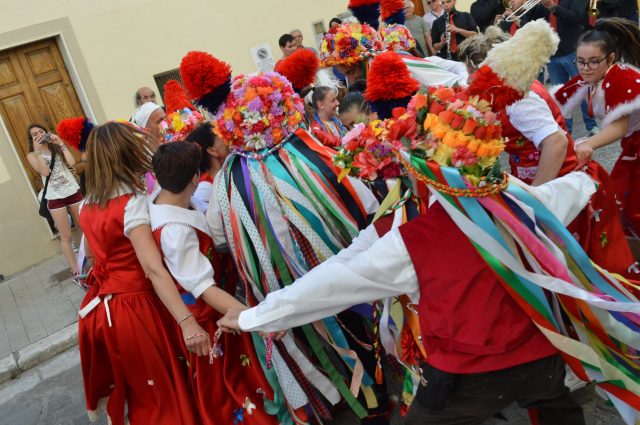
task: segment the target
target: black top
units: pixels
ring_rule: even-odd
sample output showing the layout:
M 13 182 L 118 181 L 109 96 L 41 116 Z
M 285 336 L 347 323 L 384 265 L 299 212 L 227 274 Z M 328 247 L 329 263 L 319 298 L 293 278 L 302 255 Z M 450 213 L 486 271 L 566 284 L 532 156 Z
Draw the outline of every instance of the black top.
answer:
M 476 23 L 470 13 L 458 11 L 454 9 L 449 13 L 453 15 L 453 21 L 456 27 L 470 31 L 478 31 Z M 448 15 L 444 12 L 443 15 L 437 18 L 432 25 L 431 35 L 433 44 L 440 42 L 441 37 L 445 32 L 445 17 Z M 443 58 L 447 59 L 447 49 L 445 45 L 437 54 L 437 55 Z M 466 38 L 459 33 L 455 34 L 457 43 L 459 46 Z M 457 53 L 451 53 L 451 60 L 458 60 L 458 54 Z
M 558 57 L 567 55 L 575 51 L 577 46 L 577 42 L 580 36 L 584 32 L 587 21 L 587 8 L 590 0 L 559 0 L 555 13 L 557 24 L 557 30 L 560 40 L 557 52 L 552 57 Z
M 628 19 L 633 21 L 638 22 L 638 3 L 634 0 L 600 0 L 597 7 L 600 13 L 598 18 L 602 18 L 619 17 Z
M 471 4 L 470 12 L 474 20 L 477 24 L 481 32 L 484 32 L 487 27 L 493 25 L 496 16 L 503 13 L 505 11 L 502 0 L 477 0 Z

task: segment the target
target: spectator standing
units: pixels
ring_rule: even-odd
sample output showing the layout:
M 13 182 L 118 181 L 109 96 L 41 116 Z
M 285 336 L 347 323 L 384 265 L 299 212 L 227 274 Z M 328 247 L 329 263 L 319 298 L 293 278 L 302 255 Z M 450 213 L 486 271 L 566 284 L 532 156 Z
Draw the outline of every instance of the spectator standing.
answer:
M 136 91 L 134 99 L 136 108 L 137 108 L 148 102 L 156 103 L 156 94 L 151 88 L 147 87 L 141 87 Z
M 290 34 L 283 34 L 279 39 L 278 43 L 281 50 L 283 56 L 280 60 L 284 59 L 291 55 L 298 47 L 293 36 Z M 277 68 L 277 62 L 276 65 Z
M 416 41 L 416 48 L 421 57 L 432 56 L 430 33 L 429 35 L 429 28 L 425 21 L 420 17 L 415 15 L 415 4 L 410 0 L 406 0 L 404 8 L 405 18 L 405 25 L 409 30 Z
M 458 45 L 471 36 L 477 34 L 477 26 L 475 21 L 470 13 L 457 11 L 455 7 L 457 0 L 443 0 L 442 5 L 445 12 L 448 12 L 449 19 L 448 28 L 451 33 L 449 50 L 450 50 L 452 60 L 458 60 Z M 434 21 L 431 33 L 431 37 L 434 42 L 433 46 L 438 56 L 447 59 L 446 27 L 445 18 L 448 15 L 444 14 Z
M 424 14 L 423 19 L 427 23 L 428 27 L 429 33 L 430 34 L 434 21 L 438 18 L 443 15 L 444 11 L 441 4 L 440 0 L 426 0 L 427 5 L 429 6 L 430 10 Z
M 560 37 L 560 43 L 556 52 L 552 57 L 547 67 L 552 85 L 561 85 L 578 75 L 578 69 L 576 65 L 576 47 L 578 39 L 585 29 L 587 18 L 586 12 L 589 0 L 559 0 L 557 4 L 552 0 L 544 0 L 542 5 L 550 11 L 550 22 Z M 583 101 L 580 105 L 586 129 L 591 136 L 599 131 L 595 120 L 589 116 L 587 102 Z M 568 130 L 572 133 L 572 118 L 567 118 L 566 122 Z
M 330 31 L 336 28 L 342 24 L 342 20 L 340 18 L 334 17 L 329 22 L 329 31 Z
M 295 45 L 296 43 L 297 48 L 303 48 L 308 49 L 312 51 L 318 56 L 318 52 L 315 48 L 311 47 L 305 47 L 303 44 L 303 36 L 301 30 L 297 29 L 295 29 L 290 32 L 290 34 L 294 39 Z
M 504 13 L 505 9 L 502 0 L 476 0 L 471 5 L 470 12 L 481 32 L 484 32 L 486 28 L 494 23 L 496 16 Z

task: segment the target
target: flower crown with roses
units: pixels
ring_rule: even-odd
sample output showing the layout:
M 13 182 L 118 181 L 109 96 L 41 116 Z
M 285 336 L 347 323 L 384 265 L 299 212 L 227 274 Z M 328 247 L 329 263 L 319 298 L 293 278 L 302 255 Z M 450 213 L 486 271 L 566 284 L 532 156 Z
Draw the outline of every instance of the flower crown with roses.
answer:
M 382 50 L 382 44 L 379 33 L 372 27 L 368 25 L 359 23 L 344 23 L 324 36 L 320 52 L 321 66 L 325 68 L 337 65 L 353 65 L 373 57 Z
M 274 147 L 295 131 L 303 119 L 304 108 L 302 99 L 296 94 L 290 82 L 278 73 L 271 72 L 248 75 L 240 75 L 234 78 L 231 85 L 231 90 L 225 102 L 216 114 L 214 121 L 215 132 L 229 145 L 232 150 L 242 152 L 255 152 Z

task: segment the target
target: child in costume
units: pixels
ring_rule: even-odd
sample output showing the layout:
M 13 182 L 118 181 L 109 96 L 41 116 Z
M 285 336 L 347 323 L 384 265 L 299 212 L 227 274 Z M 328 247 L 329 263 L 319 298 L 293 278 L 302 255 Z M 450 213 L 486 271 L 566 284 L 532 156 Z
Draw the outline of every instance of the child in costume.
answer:
M 528 184 L 536 186 L 559 176 L 565 175 L 578 167 L 578 161 L 574 149 L 574 142 L 560 111 L 556 103 L 539 81 L 534 81 L 527 95 L 522 99 L 503 108 L 494 107 L 493 111 L 501 121 L 503 135 L 507 139 L 505 150 L 509 155 L 511 174 Z M 609 271 L 635 278 L 639 277 L 632 253 L 626 240 L 616 207 L 613 185 L 607 172 L 599 163 L 592 161 L 582 170 L 599 183 L 598 192 L 591 199 L 588 205 L 569 227 L 591 259 L 597 264 Z M 479 64 L 484 61 L 491 46 L 496 46 L 510 37 L 493 25 L 487 29 L 485 33 L 467 38 L 460 46 L 460 56 L 468 66 L 473 80 Z M 471 89 L 471 94 L 480 96 L 488 100 L 492 90 L 479 85 L 477 90 Z
M 197 186 L 201 151 L 197 144 L 181 141 L 161 145 L 153 156 L 153 167 L 161 189 L 155 198 L 151 198 L 149 205 L 150 221 L 155 240 L 163 254 L 163 260 L 191 313 L 209 335 L 215 335 L 211 356 L 200 356 L 190 352 L 187 358 L 190 381 L 203 424 L 212 425 L 231 423 L 239 418 L 243 418 L 242 423 L 262 425 L 279 423 L 277 417 L 267 414 L 262 404 L 262 398 L 271 399 L 273 395 L 269 384 L 262 371 L 250 334 L 236 335 L 222 332 L 214 322 L 231 307 L 244 308 L 243 304 L 217 285 L 226 281 L 228 287 L 235 288 L 237 274 L 221 255 L 215 252 L 204 214 L 190 207 L 190 199 Z
M 93 258 L 94 265 L 87 279 L 88 291 L 81 305 L 78 338 L 87 408 L 92 421 L 97 420 L 99 410 L 106 407 L 109 422 L 115 425 L 134 424 L 198 425 L 200 420 L 187 379 L 185 344 L 190 351 L 206 356 L 210 348 L 209 336 L 197 323 L 181 299 L 170 276 L 164 267 L 150 230 L 143 174 L 150 169 L 150 143 L 146 134 L 128 124 L 112 122 L 93 128 L 87 144 L 87 196 L 79 217 L 87 243 L 88 256 Z M 176 329 L 176 320 L 179 324 L 184 343 Z
M 326 146 L 334 148 L 340 146 L 342 138 L 346 133 L 346 129 L 338 118 L 336 114 L 339 103 L 336 91 L 330 87 L 320 86 L 312 88 L 311 104 L 313 108 L 313 118 L 311 122 L 310 129 L 311 133 L 321 142 Z
M 339 171 L 331 162 L 333 150 L 318 143 L 312 135 L 299 127 L 303 113 L 302 101 L 287 80 L 275 72 L 237 77 L 231 82 L 228 69 L 217 75 L 218 61 L 205 54 L 192 52 L 183 59 L 181 70 L 186 87 L 193 97 L 206 104 L 208 99 L 220 99 L 220 89 L 226 92 L 222 105 L 207 106 L 208 111 L 216 111 L 215 129 L 232 151 L 214 182 L 215 191 L 206 214 L 216 245 L 228 245 L 245 285 L 248 305 L 254 305 L 267 294 L 284 286 L 331 256 L 348 243 L 367 222 L 367 216 L 377 210 L 378 202 L 360 181 L 348 179 L 338 182 Z M 356 312 L 346 312 L 338 317 L 329 317 L 316 325 L 293 330 L 280 341 L 272 342 L 273 368 L 277 376 L 275 384 L 285 383 L 278 392 L 288 401 L 294 420 L 307 421 L 298 410 L 308 404 L 314 416 L 325 422 L 332 418 L 329 404 L 337 404 L 343 397 L 364 423 L 389 423 L 384 383 L 379 386 L 374 382 L 375 360 L 363 347 L 367 344 L 367 329 Z M 190 82 L 213 82 L 204 87 Z M 328 376 L 318 372 L 316 361 Z
M 640 169 L 638 155 L 640 148 L 640 74 L 636 67 L 640 66 L 640 31 L 635 23 L 619 18 L 597 20 L 595 29 L 584 33 L 578 41 L 577 54 L 577 62 L 580 75 L 569 81 L 553 93 L 564 114 L 568 115 L 579 102 L 587 97 L 590 113 L 595 117 L 602 120 L 600 132 L 575 147 L 580 165 L 590 162 L 594 150 L 621 139 L 622 151 L 611 173 L 618 201 L 624 217 L 628 222 L 630 233 L 636 235 L 640 234 Z
M 581 410 L 563 385 L 564 367 L 558 351 L 581 379 L 597 384 L 631 425 L 639 418 L 640 380 L 636 342 L 638 331 L 640 302 L 615 279 L 594 267 L 564 227 L 597 189 L 586 173 L 572 173 L 538 187 L 530 187 L 499 171 L 497 163 L 504 141 L 494 135 L 474 139 L 465 137 L 464 127 L 487 127 L 478 117 L 491 112 L 490 104 L 463 91 L 450 93 L 417 94 L 400 120 L 415 125 L 404 134 L 414 133 L 409 151 L 396 154 L 415 177 L 428 185 L 436 201 L 425 214 L 379 238 L 374 228 L 369 227 L 344 251 L 280 291 L 269 294 L 259 306 L 240 312 L 229 312 L 219 324 L 237 329 L 270 331 L 299 325 L 364 301 L 408 293 L 419 314 L 422 339 L 428 354 L 421 384 L 405 422 L 410 425 L 421 424 L 481 423 L 514 401 L 523 407 L 538 407 L 538 424 L 585 424 Z M 480 72 L 502 88 L 493 98 L 499 104 L 509 104 L 526 94 L 538 71 L 556 49 L 559 41 L 547 23 L 533 22 L 522 28 L 512 39 L 492 49 Z M 455 115 L 463 111 L 473 113 L 460 126 L 458 120 L 440 124 L 434 101 Z M 563 318 L 571 321 L 570 331 L 562 322 Z M 626 335 L 624 343 L 612 335 Z M 523 61 L 522 54 L 537 58 Z

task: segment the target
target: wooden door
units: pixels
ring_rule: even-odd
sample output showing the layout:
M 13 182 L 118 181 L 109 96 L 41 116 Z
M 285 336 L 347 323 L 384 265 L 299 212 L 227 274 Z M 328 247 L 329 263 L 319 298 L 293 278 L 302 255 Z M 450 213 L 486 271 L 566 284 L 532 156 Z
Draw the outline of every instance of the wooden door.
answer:
M 26 156 L 29 151 L 27 128 L 32 123 L 40 124 L 54 132 L 57 123 L 63 118 L 84 115 L 83 110 L 69 76 L 55 39 L 51 38 L 0 52 L 0 114 L 6 126 L 24 168 L 29 176 L 34 190 L 39 191 L 42 185 L 41 177 L 27 164 Z
M 416 15 L 423 16 L 425 12 L 425 9 L 422 0 L 413 0 L 413 2 L 415 6 L 415 10 L 414 12 Z

